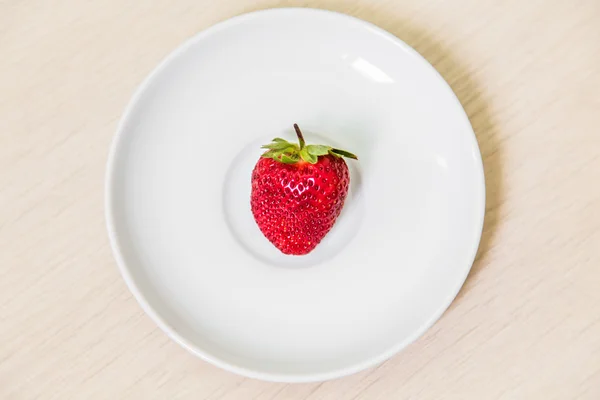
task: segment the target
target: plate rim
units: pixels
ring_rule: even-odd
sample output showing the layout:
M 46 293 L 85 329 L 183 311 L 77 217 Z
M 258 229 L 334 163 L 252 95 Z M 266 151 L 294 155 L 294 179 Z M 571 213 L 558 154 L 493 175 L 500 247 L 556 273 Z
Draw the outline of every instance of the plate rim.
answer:
M 348 376 L 378 365 L 391 358 L 416 341 L 436 323 L 448 309 L 462 288 L 470 272 L 479 249 L 484 226 L 486 202 L 486 188 L 483 162 L 478 142 L 470 121 L 463 106 L 448 83 L 434 67 L 418 52 L 399 38 L 382 28 L 372 23 L 350 15 L 334 11 L 305 7 L 285 7 L 258 10 L 234 16 L 216 23 L 200 31 L 184 41 L 166 55 L 137 86 L 120 117 L 110 148 L 106 164 L 104 184 L 105 194 L 104 198 L 105 218 L 110 247 L 118 269 L 128 288 L 142 309 L 161 330 L 172 340 L 192 354 L 207 362 L 224 370 L 250 378 L 273 382 L 295 383 L 320 382 Z M 476 150 L 476 173 L 480 176 L 478 202 L 481 208 L 478 215 L 479 225 L 475 230 L 476 236 L 471 246 L 471 252 L 458 283 L 429 319 L 410 335 L 377 355 L 345 367 L 317 373 L 307 374 L 274 373 L 251 369 L 222 360 L 205 351 L 178 333 L 149 303 L 132 276 L 122 253 L 115 222 L 114 211 L 112 207 L 114 182 L 118 173 L 115 166 L 118 153 L 126 131 L 126 126 L 137 104 L 153 81 L 170 63 L 196 43 L 221 30 L 233 27 L 247 20 L 270 14 L 275 18 L 279 14 L 320 14 L 344 20 L 361 25 L 386 40 L 391 42 L 421 62 L 424 68 L 430 68 L 461 111 L 462 118 L 469 128 L 472 148 Z

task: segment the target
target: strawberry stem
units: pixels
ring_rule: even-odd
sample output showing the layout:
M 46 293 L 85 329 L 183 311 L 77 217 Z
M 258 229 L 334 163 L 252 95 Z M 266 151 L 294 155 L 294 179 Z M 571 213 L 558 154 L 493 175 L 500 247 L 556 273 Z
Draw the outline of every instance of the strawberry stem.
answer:
M 301 131 L 300 130 L 299 126 L 295 123 L 294 126 L 298 139 L 299 139 L 300 149 L 301 151 L 305 146 L 305 141 Z

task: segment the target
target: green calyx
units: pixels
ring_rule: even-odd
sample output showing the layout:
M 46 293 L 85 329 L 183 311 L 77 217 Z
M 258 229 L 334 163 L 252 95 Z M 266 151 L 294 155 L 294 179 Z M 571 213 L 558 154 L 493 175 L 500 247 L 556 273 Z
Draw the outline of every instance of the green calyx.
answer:
M 344 150 L 334 148 L 330 146 L 320 145 L 306 145 L 304 138 L 297 124 L 294 124 L 294 128 L 298 137 L 299 144 L 291 143 L 284 139 L 280 138 L 273 139 L 272 143 L 262 146 L 262 148 L 267 150 L 261 157 L 268 158 L 287 164 L 295 164 L 302 160 L 311 164 L 316 164 L 320 156 L 331 155 L 335 157 L 345 157 L 357 160 L 357 156 Z

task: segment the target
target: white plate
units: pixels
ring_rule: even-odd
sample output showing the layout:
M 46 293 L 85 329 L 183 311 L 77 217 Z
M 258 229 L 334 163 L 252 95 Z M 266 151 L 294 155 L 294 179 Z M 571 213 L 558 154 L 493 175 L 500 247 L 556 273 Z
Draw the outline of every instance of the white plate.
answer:
M 187 41 L 158 66 L 134 95 L 119 126 L 108 165 L 106 205 L 109 234 L 118 265 L 128 285 L 144 309 L 169 336 L 196 355 L 220 367 L 251 377 L 276 381 L 319 381 L 350 374 L 382 362 L 416 339 L 439 318 L 461 288 L 474 259 L 480 238 L 484 211 L 484 181 L 480 154 L 470 123 L 451 89 L 428 63 L 403 42 L 369 23 L 335 13 L 306 9 L 278 9 L 247 14 L 216 25 Z M 259 146 L 277 135 L 293 138 L 292 124 L 298 122 L 309 142 L 328 142 L 358 154 L 360 162 L 348 161 L 351 169 L 351 193 L 335 227 L 313 253 L 304 257 L 283 256 L 262 236 L 251 215 L 249 201 L 251 170 L 261 153 Z

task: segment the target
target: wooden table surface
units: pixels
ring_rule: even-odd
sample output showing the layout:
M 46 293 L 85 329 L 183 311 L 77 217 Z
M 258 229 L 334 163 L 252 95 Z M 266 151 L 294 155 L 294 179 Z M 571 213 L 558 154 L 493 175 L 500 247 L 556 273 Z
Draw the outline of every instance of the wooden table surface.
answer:
M 0 399 L 260 399 L 420 399 L 600 399 L 600 73 L 600 2 L 548 0 L 411 0 L 295 1 L 273 0 L 152 0 L 146 1 L 0 0 Z M 252 10 L 283 6 L 308 6 L 339 11 L 368 20 L 397 35 L 427 58 L 452 86 L 470 117 L 484 158 L 487 187 L 486 221 L 480 252 L 463 290 L 441 320 L 415 344 L 381 366 L 349 377 L 319 384 L 272 384 L 236 376 L 196 359 L 166 337 L 139 308 L 117 271 L 105 233 L 103 209 L 103 178 L 108 149 L 118 120 L 133 91 L 157 63 L 183 40 L 221 20 Z

